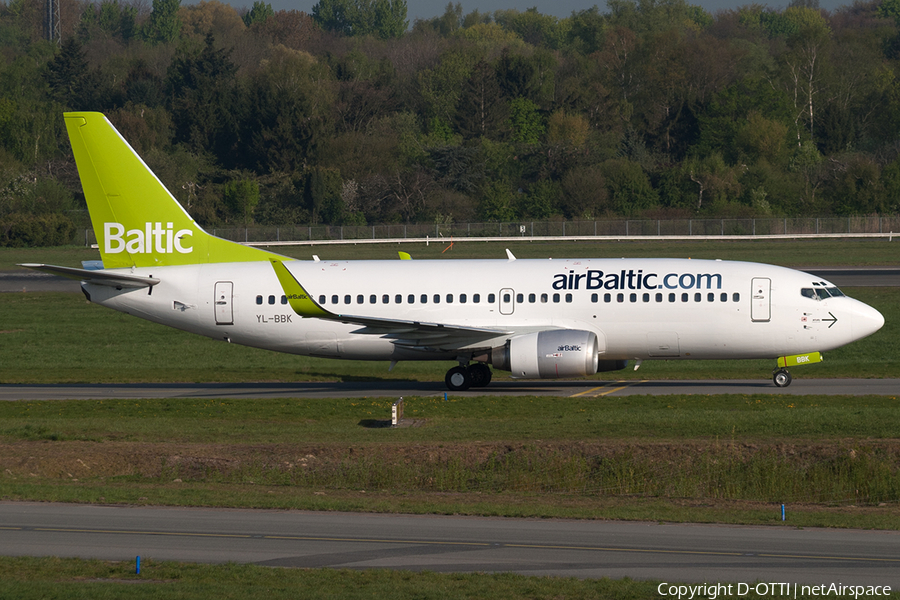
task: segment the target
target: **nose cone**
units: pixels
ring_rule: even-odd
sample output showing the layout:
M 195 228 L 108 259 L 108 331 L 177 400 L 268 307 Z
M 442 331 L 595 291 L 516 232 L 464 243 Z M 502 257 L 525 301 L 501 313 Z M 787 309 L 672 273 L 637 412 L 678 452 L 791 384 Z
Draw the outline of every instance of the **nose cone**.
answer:
M 855 339 L 860 339 L 868 336 L 878 331 L 884 324 L 884 317 L 879 311 L 868 305 L 857 301 L 857 305 L 852 314 L 852 334 Z

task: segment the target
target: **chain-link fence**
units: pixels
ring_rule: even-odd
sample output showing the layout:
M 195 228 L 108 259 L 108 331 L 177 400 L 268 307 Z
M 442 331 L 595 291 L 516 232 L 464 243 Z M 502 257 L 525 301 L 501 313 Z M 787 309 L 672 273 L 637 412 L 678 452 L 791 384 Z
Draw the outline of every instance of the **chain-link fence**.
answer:
M 795 236 L 849 234 L 887 234 L 900 231 L 900 216 L 870 217 L 699 219 L 655 220 L 650 219 L 579 221 L 533 221 L 474 223 L 418 223 L 353 226 L 307 225 L 261 226 L 213 228 L 207 231 L 219 237 L 243 243 L 410 239 L 442 238 L 581 237 L 617 237 L 621 238 L 665 236 L 766 236 L 774 235 Z M 79 232 L 77 242 L 83 240 L 86 245 L 97 244 L 93 230 L 87 229 Z

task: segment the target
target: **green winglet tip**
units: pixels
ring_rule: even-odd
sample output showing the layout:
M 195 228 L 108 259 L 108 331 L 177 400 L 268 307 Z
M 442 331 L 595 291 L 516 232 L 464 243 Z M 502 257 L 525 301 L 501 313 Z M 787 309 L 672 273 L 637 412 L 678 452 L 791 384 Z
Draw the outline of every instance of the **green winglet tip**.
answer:
M 283 264 L 281 260 L 270 259 L 270 261 L 291 307 L 297 314 L 303 317 L 325 317 L 332 315 L 320 307 L 296 279 Z

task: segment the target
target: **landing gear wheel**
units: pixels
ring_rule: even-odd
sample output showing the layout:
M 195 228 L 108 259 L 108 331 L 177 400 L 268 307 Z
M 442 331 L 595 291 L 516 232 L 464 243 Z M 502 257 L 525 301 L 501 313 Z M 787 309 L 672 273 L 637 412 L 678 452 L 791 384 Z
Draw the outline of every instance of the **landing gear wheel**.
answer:
M 773 375 L 773 379 L 774 383 L 777 387 L 782 388 L 786 387 L 790 385 L 792 381 L 792 377 L 790 373 L 785 369 L 781 369 L 776 371 Z
M 445 382 L 448 388 L 452 391 L 466 391 L 472 384 L 472 378 L 467 367 L 457 366 L 449 370 L 445 377 Z
M 477 363 L 467 367 L 471 380 L 471 387 L 484 387 L 488 385 L 492 378 L 492 372 L 486 364 L 482 363 Z

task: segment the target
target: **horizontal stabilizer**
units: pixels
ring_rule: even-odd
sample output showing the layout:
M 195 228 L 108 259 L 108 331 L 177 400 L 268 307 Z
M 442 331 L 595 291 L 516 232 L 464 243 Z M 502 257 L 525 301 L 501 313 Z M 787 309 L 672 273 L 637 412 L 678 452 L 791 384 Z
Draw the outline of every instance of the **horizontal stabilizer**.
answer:
M 119 288 L 136 288 L 149 287 L 160 283 L 159 279 L 148 277 L 142 277 L 103 270 L 92 270 L 33 263 L 26 263 L 19 266 L 50 273 L 72 279 L 79 280 L 83 282 Z

